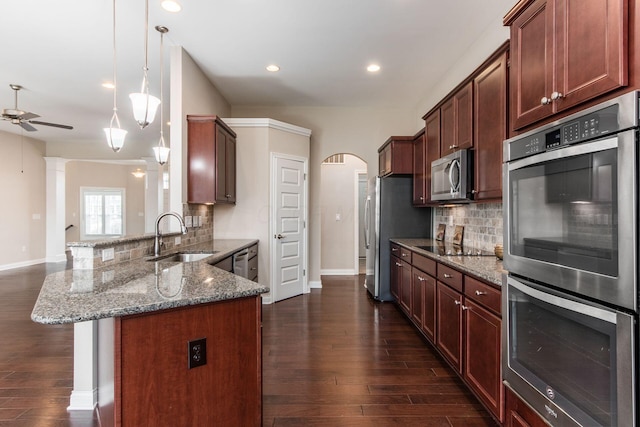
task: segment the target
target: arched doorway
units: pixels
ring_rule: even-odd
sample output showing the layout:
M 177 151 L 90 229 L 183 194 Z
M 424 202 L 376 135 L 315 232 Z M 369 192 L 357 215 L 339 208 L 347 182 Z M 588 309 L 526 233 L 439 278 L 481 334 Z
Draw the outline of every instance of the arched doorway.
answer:
M 338 153 L 324 159 L 321 165 L 320 207 L 321 219 L 321 244 L 320 275 L 360 275 L 360 264 L 364 269 L 364 260 L 366 256 L 364 245 L 364 203 L 367 191 L 367 163 L 357 156 L 347 153 Z

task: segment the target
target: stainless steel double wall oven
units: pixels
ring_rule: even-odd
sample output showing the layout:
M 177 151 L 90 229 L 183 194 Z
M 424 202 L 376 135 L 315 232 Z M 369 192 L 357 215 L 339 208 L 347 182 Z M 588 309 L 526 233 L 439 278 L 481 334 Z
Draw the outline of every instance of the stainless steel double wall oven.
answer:
M 634 91 L 506 141 L 504 147 L 504 175 L 505 269 L 509 271 L 503 293 L 503 309 L 507 316 L 503 332 L 503 373 L 505 384 L 554 426 L 636 426 L 637 363 L 636 358 L 638 298 L 637 278 L 638 254 L 638 132 L 639 94 Z

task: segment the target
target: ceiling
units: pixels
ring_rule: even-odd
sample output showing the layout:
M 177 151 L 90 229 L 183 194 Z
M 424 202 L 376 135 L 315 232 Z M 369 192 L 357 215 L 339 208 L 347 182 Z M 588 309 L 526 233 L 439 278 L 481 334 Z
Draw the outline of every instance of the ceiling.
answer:
M 514 0 L 181 0 L 183 8 L 180 13 L 168 13 L 160 7 L 160 0 L 149 0 L 149 60 L 151 92 L 159 97 L 159 34 L 153 27 L 164 24 L 170 31 L 165 37 L 166 75 L 168 71 L 168 46 L 179 45 L 185 49 L 232 105 L 378 107 L 415 106 L 488 27 L 495 24 L 515 4 Z M 3 3 L 0 19 L 0 52 L 3 62 L 0 72 L 0 108 L 14 108 L 14 98 L 9 83 L 25 86 L 18 99 L 18 108 L 40 114 L 39 120 L 73 125 L 72 131 L 40 126 L 28 136 L 51 142 L 65 141 L 80 144 L 104 144 L 102 128 L 107 127 L 112 113 L 113 92 L 100 84 L 112 80 L 112 0 L 22 0 Z M 133 121 L 128 93 L 139 91 L 142 76 L 144 27 L 144 0 L 118 0 L 117 5 L 118 110 L 123 127 L 129 130 L 128 140 L 146 141 L 151 146 L 157 142 L 159 120 L 142 132 Z M 20 134 L 20 127 L 0 120 L 0 130 Z M 380 63 L 381 71 L 375 74 L 367 73 L 365 67 L 372 62 Z M 278 73 L 269 73 L 264 68 L 272 62 L 282 67 Z

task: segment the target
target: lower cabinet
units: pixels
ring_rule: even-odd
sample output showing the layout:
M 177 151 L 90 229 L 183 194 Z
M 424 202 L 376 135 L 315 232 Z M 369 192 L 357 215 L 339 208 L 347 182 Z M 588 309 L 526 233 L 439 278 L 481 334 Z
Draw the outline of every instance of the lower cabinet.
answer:
M 417 253 L 413 253 L 401 259 L 392 255 L 392 290 L 395 277 L 398 294 L 398 305 L 416 327 L 427 338 L 454 369 L 489 411 L 502 423 L 505 419 L 505 388 L 502 382 L 501 365 L 501 292 L 498 288 Z M 400 254 L 408 250 L 398 245 L 395 253 Z M 413 264 L 407 267 L 407 259 L 411 259 Z M 407 279 L 407 270 L 411 271 L 410 280 Z
M 514 393 L 507 389 L 506 392 L 506 414 L 504 422 L 504 427 L 548 427 L 548 424 L 541 419 L 532 409 L 521 400 Z

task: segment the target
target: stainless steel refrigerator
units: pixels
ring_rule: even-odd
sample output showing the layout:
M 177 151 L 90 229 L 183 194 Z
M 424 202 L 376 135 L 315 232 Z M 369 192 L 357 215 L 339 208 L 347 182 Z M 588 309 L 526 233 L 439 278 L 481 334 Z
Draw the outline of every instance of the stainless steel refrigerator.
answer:
M 366 273 L 365 286 L 374 299 L 381 301 L 394 301 L 390 291 L 390 238 L 430 238 L 432 231 L 432 208 L 425 207 L 417 208 L 412 205 L 412 177 L 376 177 L 370 179 L 368 185 L 368 193 L 365 205 L 365 235 L 366 257 Z

